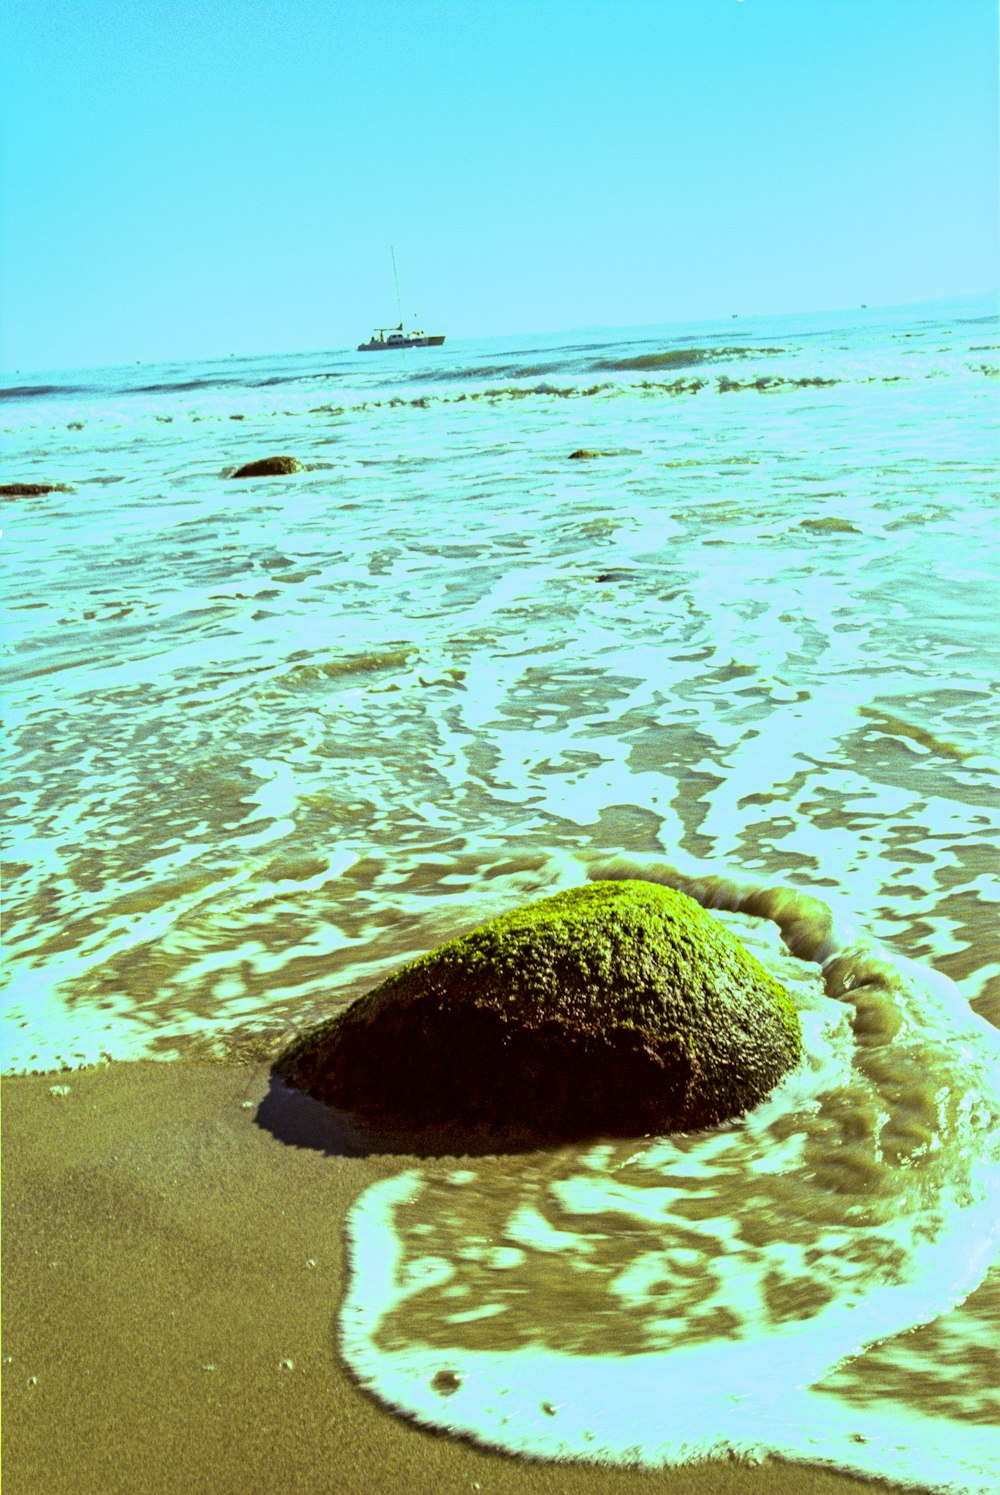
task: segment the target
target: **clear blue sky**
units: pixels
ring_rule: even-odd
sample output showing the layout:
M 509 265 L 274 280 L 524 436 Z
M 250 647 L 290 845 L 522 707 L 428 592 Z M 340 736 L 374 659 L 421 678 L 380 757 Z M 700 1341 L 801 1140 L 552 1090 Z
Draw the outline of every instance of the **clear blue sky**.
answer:
M 997 285 L 997 0 L 128 0 L 5 0 L 0 18 L 2 137 L 0 365 L 19 369 L 352 346 L 378 322 L 396 319 L 388 246 L 396 245 L 405 313 L 452 337 L 911 301 L 989 289 Z

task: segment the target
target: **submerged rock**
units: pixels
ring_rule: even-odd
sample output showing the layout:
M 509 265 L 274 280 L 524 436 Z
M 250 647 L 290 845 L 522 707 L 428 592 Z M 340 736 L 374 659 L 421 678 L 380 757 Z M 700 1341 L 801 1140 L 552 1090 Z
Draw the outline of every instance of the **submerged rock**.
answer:
M 815 531 L 841 533 L 862 533 L 851 521 L 840 517 L 828 516 L 823 518 L 811 519 L 811 518 L 800 521 L 800 526 Z
M 639 455 L 638 449 L 629 448 L 609 449 L 601 449 L 579 448 L 569 454 L 569 460 L 588 460 L 635 455 Z
M 304 465 L 292 456 L 273 456 L 256 460 L 243 465 L 231 474 L 231 478 L 244 478 L 293 474 L 302 470 Z
M 61 483 L 33 483 L 15 482 L 0 485 L 0 496 L 13 497 L 29 497 L 40 496 L 55 492 L 69 492 L 73 491 L 69 485 Z
M 782 986 L 721 924 L 686 895 L 645 881 L 596 882 L 511 912 L 402 967 L 376 989 L 292 1044 L 275 1065 L 279 1077 L 324 1102 L 389 1127 L 455 1126 L 499 1136 L 562 1138 L 684 1130 L 712 1125 L 743 1113 L 761 1101 L 801 1055 L 801 1031 L 797 1014 Z

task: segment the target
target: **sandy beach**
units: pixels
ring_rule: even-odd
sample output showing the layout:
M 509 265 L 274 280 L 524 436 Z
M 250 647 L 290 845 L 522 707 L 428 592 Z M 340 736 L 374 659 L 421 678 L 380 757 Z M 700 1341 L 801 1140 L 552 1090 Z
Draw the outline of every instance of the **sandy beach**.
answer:
M 364 1186 L 412 1161 L 398 1155 L 345 1156 L 332 1126 L 311 1103 L 275 1106 L 267 1065 L 138 1062 L 3 1080 L 3 1455 L 5 1495 L 212 1491 L 216 1495 L 266 1489 L 368 1495 L 373 1491 L 612 1493 L 844 1495 L 872 1488 L 859 1480 L 800 1466 L 717 1463 L 653 1472 L 578 1465 L 530 1464 L 424 1431 L 388 1413 L 351 1381 L 335 1349 L 335 1321 L 345 1271 L 342 1217 Z
M 997 0 L 807 4 L 803 0 L 247 1 L 22 0 L 6 7 L 3 200 L 17 229 L 0 242 L 0 819 L 0 1457 L 8 1495 L 1000 1495 L 1000 627 L 996 465 L 1000 331 Z

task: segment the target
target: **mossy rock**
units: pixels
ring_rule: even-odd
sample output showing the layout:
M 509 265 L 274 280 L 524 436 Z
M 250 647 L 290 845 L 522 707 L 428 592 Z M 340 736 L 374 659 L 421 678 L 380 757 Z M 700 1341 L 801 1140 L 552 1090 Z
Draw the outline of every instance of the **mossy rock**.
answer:
M 394 1130 L 444 1126 L 502 1137 L 580 1138 L 602 1134 L 626 1136 L 703 1128 L 740 1115 L 764 1099 L 801 1054 L 799 1016 L 783 987 L 719 922 L 684 894 L 642 881 L 607 881 L 565 892 L 509 913 L 405 965 L 372 992 L 294 1042 L 277 1061 L 276 1074 L 314 1098 Z
M 231 474 L 231 478 L 246 478 L 285 475 L 292 474 L 303 470 L 300 462 L 292 456 L 274 456 L 256 460 L 243 465 Z

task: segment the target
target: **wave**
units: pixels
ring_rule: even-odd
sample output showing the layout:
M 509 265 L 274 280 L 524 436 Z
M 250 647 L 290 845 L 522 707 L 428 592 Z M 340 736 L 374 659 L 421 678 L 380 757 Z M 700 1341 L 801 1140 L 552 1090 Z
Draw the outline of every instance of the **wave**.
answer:
M 310 373 L 299 373 L 273 376 L 263 379 L 245 381 L 248 388 L 264 388 L 283 385 L 306 383 L 318 380 L 322 381 L 345 378 L 345 371 L 329 370 L 324 370 Z
M 596 370 L 623 371 L 641 371 L 655 369 L 684 368 L 715 360 L 784 353 L 784 348 L 773 346 L 728 345 L 719 347 L 705 347 L 676 348 L 655 353 L 640 354 L 620 359 L 604 359 L 595 361 L 589 366 Z
M 149 384 L 131 386 L 129 392 L 141 394 L 172 393 L 182 393 L 214 388 L 224 388 L 245 387 L 247 381 L 241 378 L 225 377 L 212 377 L 207 375 L 196 379 L 173 381 L 166 381 Z
M 828 387 L 843 382 L 838 379 L 820 376 L 804 376 L 796 378 L 787 378 L 783 376 L 759 376 L 755 379 L 746 381 L 735 380 L 727 376 L 720 376 L 717 380 L 717 387 L 720 393 L 751 389 L 762 391 L 770 389 L 792 388 Z
M 544 378 L 550 374 L 571 373 L 577 366 L 575 360 L 563 359 L 552 359 L 521 364 L 507 357 L 489 364 L 474 364 L 445 367 L 437 366 L 416 370 L 408 375 L 408 382 L 432 381 L 436 383 L 465 382 L 480 380 Z
M 503 383 L 472 391 L 411 396 L 399 395 L 365 401 L 351 406 L 319 406 L 309 412 L 336 415 L 363 413 L 373 410 L 407 408 L 428 409 L 442 405 L 469 402 L 501 403 L 533 399 L 567 400 L 630 397 L 638 393 L 645 397 L 695 395 L 712 386 L 720 393 L 753 390 L 759 393 L 830 387 L 843 381 L 818 375 L 793 378 L 782 376 L 760 376 L 752 380 L 738 381 L 723 375 L 714 379 L 696 378 L 669 380 L 643 380 L 625 383 L 607 380 L 587 384 L 540 382 L 524 385 Z M 897 382 L 895 377 L 882 382 Z
M 95 392 L 90 386 L 76 385 L 39 384 L 11 386 L 0 388 L 0 400 L 19 400 L 58 395 L 71 395 L 90 394 Z

